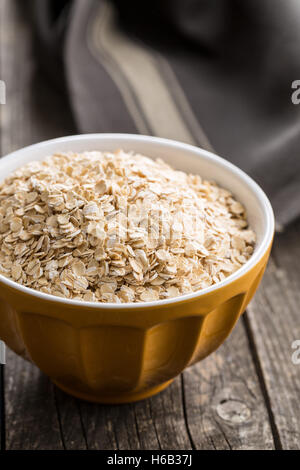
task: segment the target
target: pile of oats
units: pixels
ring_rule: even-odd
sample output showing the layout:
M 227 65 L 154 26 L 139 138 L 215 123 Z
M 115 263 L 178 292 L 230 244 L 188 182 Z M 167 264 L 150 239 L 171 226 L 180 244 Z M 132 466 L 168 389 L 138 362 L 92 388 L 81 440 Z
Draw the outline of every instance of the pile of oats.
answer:
M 161 160 L 154 161 L 144 156 L 120 151 L 109 153 L 95 151 L 80 153 L 57 153 L 40 162 L 32 162 L 16 171 L 0 185 L 0 273 L 25 286 L 64 298 L 117 303 L 153 301 L 177 296 L 210 286 L 221 281 L 241 267 L 250 257 L 254 250 L 255 234 L 248 227 L 244 207 L 234 199 L 231 193 L 212 182 L 205 181 L 198 175 L 188 175 L 183 172 L 174 170 Z

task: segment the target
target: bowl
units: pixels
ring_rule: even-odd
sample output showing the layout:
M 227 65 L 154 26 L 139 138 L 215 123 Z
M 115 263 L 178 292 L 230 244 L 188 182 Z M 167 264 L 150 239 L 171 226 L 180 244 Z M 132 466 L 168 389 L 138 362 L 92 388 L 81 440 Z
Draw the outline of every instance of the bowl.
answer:
M 20 285 L 0 274 L 0 337 L 12 350 L 36 364 L 59 387 L 68 393 L 86 400 L 105 403 L 121 403 L 139 400 L 150 396 L 162 390 L 187 367 L 201 360 L 218 348 L 229 334 L 255 292 L 263 275 L 271 248 L 274 230 L 274 218 L 271 206 L 265 194 L 255 182 L 240 169 L 214 154 L 193 146 L 169 140 L 147 136 L 120 134 L 91 134 L 65 137 L 39 143 L 14 152 L 0 160 L 1 177 L 4 178 L 17 168 L 33 160 L 39 160 L 57 151 L 114 150 L 120 148 L 142 153 L 153 158 L 160 157 L 177 169 L 199 174 L 218 183 L 231 191 L 246 208 L 250 225 L 256 233 L 257 241 L 253 255 L 239 270 L 218 284 L 180 297 L 151 302 L 119 304 L 83 302 L 48 295 Z

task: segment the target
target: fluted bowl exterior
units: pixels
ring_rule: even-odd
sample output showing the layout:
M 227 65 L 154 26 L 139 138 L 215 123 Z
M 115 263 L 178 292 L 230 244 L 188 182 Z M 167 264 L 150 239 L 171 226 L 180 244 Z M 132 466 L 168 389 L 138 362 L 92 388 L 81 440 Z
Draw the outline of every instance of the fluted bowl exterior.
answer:
M 0 337 L 14 351 L 33 362 L 59 386 L 66 391 L 76 396 L 93 401 L 117 403 L 142 399 L 164 388 L 170 381 L 187 367 L 201 360 L 219 347 L 228 335 L 255 292 L 264 272 L 270 252 L 273 232 L 272 213 L 268 206 L 269 216 L 268 238 L 264 233 L 263 222 L 257 225 L 263 245 L 254 263 L 227 281 L 199 292 L 174 299 L 149 303 L 113 305 L 66 300 L 33 291 L 0 276 Z M 38 148 L 38 158 L 64 146 L 57 140 L 56 148 L 50 145 Z M 98 135 L 91 148 L 98 150 L 102 135 Z M 76 143 L 68 137 L 70 150 L 77 150 Z M 196 149 L 198 153 L 199 169 L 201 174 L 201 154 L 202 150 Z M 31 160 L 37 159 L 37 152 L 33 151 Z M 135 151 L 134 141 L 127 145 Z M 81 149 L 86 148 L 87 140 L 81 144 Z M 110 134 L 110 142 L 118 138 Z M 168 141 L 157 139 L 167 143 L 163 150 L 168 148 Z M 181 169 L 186 170 L 183 163 Z

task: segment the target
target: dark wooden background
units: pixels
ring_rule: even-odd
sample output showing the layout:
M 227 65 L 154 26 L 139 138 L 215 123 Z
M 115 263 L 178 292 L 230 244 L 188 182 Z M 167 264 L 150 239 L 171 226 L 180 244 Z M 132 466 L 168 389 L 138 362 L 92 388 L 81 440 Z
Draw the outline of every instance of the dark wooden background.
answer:
M 300 365 L 294 365 L 291 359 L 293 341 L 300 338 L 300 221 L 276 237 L 270 262 L 261 286 L 253 301 L 230 337 L 219 350 L 202 362 L 188 369 L 164 392 L 148 400 L 129 405 L 115 406 L 94 405 L 74 399 L 61 392 L 35 367 L 8 350 L 5 385 L 7 422 L 6 445 L 8 449 L 279 449 L 300 449 Z M 76 133 L 68 107 L 61 96 L 47 85 L 35 67 L 32 55 L 32 34 L 15 0 L 0 0 L 0 78 L 7 83 L 7 105 L 0 105 L 0 150 L 2 155 L 29 144 L 54 137 Z

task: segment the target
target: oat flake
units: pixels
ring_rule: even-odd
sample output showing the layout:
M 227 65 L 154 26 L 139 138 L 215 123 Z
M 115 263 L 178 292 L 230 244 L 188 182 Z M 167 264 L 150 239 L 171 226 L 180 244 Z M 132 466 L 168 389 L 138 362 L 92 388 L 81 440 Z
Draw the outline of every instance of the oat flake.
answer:
M 25 286 L 61 297 L 94 302 L 111 302 L 118 303 L 151 301 L 175 297 L 210 286 L 221 281 L 241 267 L 252 255 L 255 242 L 255 234 L 248 226 L 244 207 L 235 199 L 231 193 L 212 182 L 205 181 L 201 177 L 174 170 L 161 160 L 154 161 L 144 156 L 121 151 L 112 152 L 57 153 L 40 162 L 32 162 L 14 172 L 0 186 L 0 273 Z

